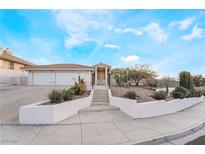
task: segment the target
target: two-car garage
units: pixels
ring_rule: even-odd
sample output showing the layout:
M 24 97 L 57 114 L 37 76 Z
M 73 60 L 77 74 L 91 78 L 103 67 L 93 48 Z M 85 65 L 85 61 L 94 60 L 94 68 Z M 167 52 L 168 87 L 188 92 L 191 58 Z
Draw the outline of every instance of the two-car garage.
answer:
M 78 81 L 79 75 L 82 80 L 83 78 L 86 83 L 90 83 L 91 81 L 91 77 L 89 72 L 87 71 L 76 72 L 70 71 L 33 71 L 32 74 L 32 85 L 74 85 L 75 81 Z
M 41 65 L 29 68 L 26 69 L 29 71 L 28 84 L 31 85 L 74 85 L 75 81 L 78 81 L 79 75 L 82 80 L 83 78 L 87 85 L 91 85 L 92 79 L 92 70 L 94 69 L 88 66 L 73 64 L 56 64 L 54 65 Z

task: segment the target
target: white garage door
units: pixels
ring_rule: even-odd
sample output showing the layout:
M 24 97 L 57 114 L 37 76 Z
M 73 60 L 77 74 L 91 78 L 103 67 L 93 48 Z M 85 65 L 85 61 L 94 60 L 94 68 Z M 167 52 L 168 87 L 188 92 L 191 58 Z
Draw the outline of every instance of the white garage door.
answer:
M 50 71 L 45 71 L 47 72 L 44 71 L 42 72 L 33 72 L 33 85 L 52 85 L 52 72 Z
M 57 71 L 56 74 L 56 85 L 74 85 L 75 81 L 78 81 L 78 78 L 79 74 L 74 72 L 68 72 L 64 71 L 66 72 Z

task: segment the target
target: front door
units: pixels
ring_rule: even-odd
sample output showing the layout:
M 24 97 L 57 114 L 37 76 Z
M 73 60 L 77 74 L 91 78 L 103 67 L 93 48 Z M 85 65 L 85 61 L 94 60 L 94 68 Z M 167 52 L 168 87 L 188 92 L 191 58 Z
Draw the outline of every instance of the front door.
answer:
M 102 85 L 106 84 L 105 83 L 105 69 L 103 68 L 99 68 L 97 74 L 97 84 Z

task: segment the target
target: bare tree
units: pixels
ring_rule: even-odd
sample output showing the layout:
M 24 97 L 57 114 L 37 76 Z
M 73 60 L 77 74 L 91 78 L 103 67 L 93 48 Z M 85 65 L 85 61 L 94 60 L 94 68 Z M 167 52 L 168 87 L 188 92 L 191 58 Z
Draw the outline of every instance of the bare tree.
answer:
M 166 92 L 168 95 L 169 91 L 169 87 L 172 81 L 174 81 L 174 78 L 167 76 L 165 77 L 161 78 L 163 79 L 158 80 L 158 85 L 161 87 L 165 87 L 166 88 Z

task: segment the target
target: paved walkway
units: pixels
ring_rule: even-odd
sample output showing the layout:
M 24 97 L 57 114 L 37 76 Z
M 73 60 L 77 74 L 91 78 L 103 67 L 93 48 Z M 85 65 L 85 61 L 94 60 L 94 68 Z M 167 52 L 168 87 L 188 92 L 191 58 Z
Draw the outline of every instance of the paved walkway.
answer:
M 149 144 L 178 144 L 185 143 L 176 141 L 177 137 L 176 135 L 174 138 L 173 134 L 183 134 L 183 132 L 189 131 L 193 128 L 197 128 L 197 126 L 200 126 L 201 136 L 204 132 L 205 135 L 205 129 L 203 128 L 205 119 L 205 102 L 201 103 L 183 111 L 173 114 L 153 118 L 139 119 L 133 119 L 116 108 L 112 108 L 107 104 L 108 110 L 106 107 L 98 109 L 92 109 L 84 110 L 75 115 L 70 118 L 63 121 L 55 125 L 30 125 L 8 124 L 0 124 L 0 138 L 1 144 L 136 144 L 140 143 Z M 157 142 L 145 142 L 148 141 L 153 141 L 153 139 L 158 139 Z M 166 139 L 167 136 L 171 137 Z M 172 142 L 174 139 L 176 142 Z M 97 108 L 97 106 L 93 107 Z

